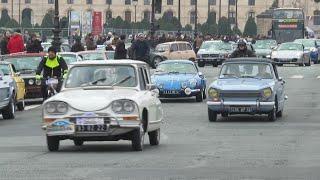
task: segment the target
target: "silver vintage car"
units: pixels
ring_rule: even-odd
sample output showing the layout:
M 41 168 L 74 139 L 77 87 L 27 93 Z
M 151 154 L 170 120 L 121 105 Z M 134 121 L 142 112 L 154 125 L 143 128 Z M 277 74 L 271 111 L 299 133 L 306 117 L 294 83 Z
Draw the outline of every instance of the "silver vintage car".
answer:
M 309 56 L 309 52 L 305 51 L 304 48 L 303 44 L 290 42 L 288 43 L 284 43 L 277 47 L 271 54 L 271 58 L 277 65 L 281 66 L 284 64 L 293 64 L 301 66 L 305 65 L 306 66 L 310 66 L 311 64 L 311 60 Z
M 275 64 L 269 60 L 256 58 L 248 58 L 244 59 L 231 59 L 226 62 L 222 66 L 219 78 L 210 85 L 208 92 L 209 97 L 207 102 L 208 108 L 209 121 L 213 122 L 217 120 L 217 115 L 220 114 L 224 117 L 235 114 L 244 114 L 257 115 L 267 114 L 270 121 L 275 121 L 277 117 L 281 117 L 284 108 L 284 104 L 286 97 L 284 93 L 284 87 L 285 81 L 281 78 L 278 75 L 277 69 Z

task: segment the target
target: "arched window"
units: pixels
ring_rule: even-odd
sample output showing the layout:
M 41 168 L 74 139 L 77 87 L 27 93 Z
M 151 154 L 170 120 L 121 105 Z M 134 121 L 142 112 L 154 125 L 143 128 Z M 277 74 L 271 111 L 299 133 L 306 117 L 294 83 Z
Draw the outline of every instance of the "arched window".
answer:
M 125 10 L 125 21 L 130 22 L 131 22 L 131 11 L 127 10 L 126 12 Z
M 1 11 L 0 18 L 4 16 L 8 16 L 8 14 L 9 14 L 7 9 L 2 9 Z
M 31 24 L 32 24 L 33 19 L 32 15 L 33 17 L 33 13 L 32 9 L 28 8 L 27 8 L 22 11 L 22 15 L 21 18 L 23 19 L 20 19 L 26 23 Z
M 169 10 L 165 12 L 164 15 L 165 19 L 169 21 L 172 20 L 173 16 L 174 17 L 173 11 L 171 10 Z
M 236 22 L 236 13 L 234 11 L 230 11 L 232 12 L 229 12 L 229 20 L 231 24 L 235 24 Z
M 151 18 L 151 14 L 149 10 L 147 10 L 143 12 L 143 20 L 144 20 L 148 22 L 150 22 Z

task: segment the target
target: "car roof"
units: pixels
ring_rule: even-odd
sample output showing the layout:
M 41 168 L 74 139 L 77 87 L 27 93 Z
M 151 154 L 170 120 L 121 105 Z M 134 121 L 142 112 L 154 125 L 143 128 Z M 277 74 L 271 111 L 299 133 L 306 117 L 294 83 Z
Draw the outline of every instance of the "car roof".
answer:
M 77 53 L 71 52 L 59 52 L 58 55 L 77 55 Z
M 75 62 L 71 64 L 74 65 L 107 65 L 111 64 L 122 65 L 134 64 L 139 65 L 148 65 L 145 62 L 133 60 L 87 60 L 89 61 L 85 61 Z
M 194 64 L 192 61 L 188 60 L 167 60 L 162 62 L 159 64 L 163 64 L 176 63 L 183 63 Z
M 97 53 L 106 52 L 103 50 L 89 50 L 87 51 L 82 51 L 76 53 L 78 54 L 82 54 L 93 53 Z
M 191 44 L 189 42 L 185 41 L 174 41 L 170 42 L 162 43 L 162 45 L 169 45 L 177 43 L 182 43 Z
M 233 63 L 237 62 L 250 63 L 269 63 L 273 64 L 275 63 L 271 60 L 264 58 L 251 57 L 247 57 L 245 58 L 232 58 L 225 61 L 225 63 Z
M 4 56 L 4 58 L 13 57 L 30 57 L 41 56 L 45 56 L 48 54 L 44 53 L 29 53 L 24 52 L 20 53 L 17 53 L 11 54 Z
M 304 45 L 302 43 L 298 42 L 285 42 L 287 43 L 283 43 L 280 45 L 287 44 L 291 44 Z
M 0 61 L 0 64 L 4 64 L 7 65 L 12 64 L 12 63 L 5 61 Z

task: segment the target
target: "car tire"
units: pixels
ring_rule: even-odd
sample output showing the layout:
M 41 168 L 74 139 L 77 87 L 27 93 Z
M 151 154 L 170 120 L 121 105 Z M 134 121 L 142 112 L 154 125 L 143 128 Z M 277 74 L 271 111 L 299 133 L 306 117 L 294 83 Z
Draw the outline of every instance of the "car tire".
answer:
M 216 122 L 217 120 L 217 113 L 213 111 L 209 108 L 208 109 L 208 113 L 209 121 L 212 122 Z
M 276 116 L 277 118 L 276 113 L 276 108 L 275 106 L 271 112 L 270 111 L 268 115 L 268 119 L 271 123 L 272 122 L 276 121 Z
M 150 145 L 152 146 L 156 146 L 159 145 L 160 141 L 160 129 L 158 129 L 154 131 L 148 133 Z
M 205 62 L 203 61 L 198 61 L 198 67 L 204 67 L 205 66 Z
M 59 149 L 60 141 L 58 137 L 51 136 L 47 136 L 47 146 L 48 150 L 52 152 L 60 150 Z
M 73 140 L 75 146 L 81 146 L 85 143 L 84 142 L 83 140 Z
M 2 112 L 3 119 L 14 119 L 15 117 L 15 101 L 13 97 L 12 97 L 9 102 L 8 106 L 3 109 Z
M 135 129 L 132 133 L 132 147 L 133 151 L 141 151 L 143 150 L 144 142 L 144 131 L 142 126 L 141 124 L 139 129 Z
M 202 89 L 200 93 L 196 95 L 196 102 L 203 102 L 203 92 Z
M 25 101 L 24 100 L 21 102 L 17 103 L 17 107 L 18 111 L 24 111 L 25 107 Z
M 162 58 L 157 56 L 158 57 L 154 57 L 152 61 L 152 66 L 151 64 L 152 68 L 155 68 L 153 69 L 157 68 L 158 64 L 162 62 L 163 61 Z

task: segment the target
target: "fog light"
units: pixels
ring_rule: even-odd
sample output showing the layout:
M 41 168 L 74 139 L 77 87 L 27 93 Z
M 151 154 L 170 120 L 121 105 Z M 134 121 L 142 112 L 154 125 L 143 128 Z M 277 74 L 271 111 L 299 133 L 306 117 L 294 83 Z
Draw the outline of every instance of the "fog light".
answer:
M 185 91 L 186 96 L 187 95 L 191 95 L 192 91 L 190 88 L 186 88 Z

